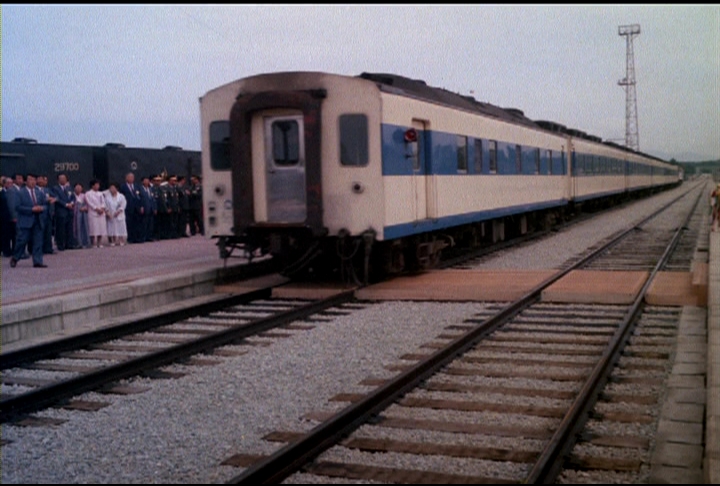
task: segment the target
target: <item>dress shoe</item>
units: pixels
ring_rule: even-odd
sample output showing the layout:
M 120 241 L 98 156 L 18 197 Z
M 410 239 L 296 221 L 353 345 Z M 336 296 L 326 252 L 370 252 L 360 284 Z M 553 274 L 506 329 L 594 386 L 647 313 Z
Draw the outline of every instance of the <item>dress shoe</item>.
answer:
M 11 267 L 14 268 L 16 267 L 17 263 L 18 259 L 17 261 L 14 257 L 11 257 L 10 264 Z
M 48 266 L 44 264 L 34 264 L 33 267 L 36 268 L 47 268 Z

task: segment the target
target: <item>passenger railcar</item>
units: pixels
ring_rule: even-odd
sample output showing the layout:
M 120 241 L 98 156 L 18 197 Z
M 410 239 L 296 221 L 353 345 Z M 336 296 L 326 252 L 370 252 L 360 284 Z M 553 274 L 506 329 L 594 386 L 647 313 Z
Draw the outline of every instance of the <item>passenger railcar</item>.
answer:
M 578 204 L 616 197 L 640 189 L 656 189 L 677 182 L 677 168 L 649 156 L 630 151 L 552 122 L 531 121 L 520 110 L 495 106 L 396 75 L 365 73 L 357 77 L 311 72 L 265 74 L 238 80 L 211 91 L 200 99 L 206 235 L 217 238 L 222 257 L 239 247 L 251 254 L 258 251 L 282 258 L 291 272 L 327 265 L 348 274 L 361 267 L 367 281 L 369 270 L 389 272 L 433 266 L 445 246 L 502 240 L 513 233 L 523 233 L 563 217 Z
M 200 152 L 185 150 L 179 147 L 169 146 L 162 149 L 126 147 L 117 143 L 109 143 L 103 146 L 86 146 L 38 143 L 34 139 L 19 138 L 12 141 L 0 143 L 0 164 L 2 175 L 9 176 L 15 173 L 35 173 L 48 176 L 50 184 L 54 184 L 57 175 L 64 172 L 72 183 L 79 182 L 86 186 L 91 179 L 97 178 L 105 189 L 110 182 L 123 183 L 126 173 L 133 172 L 137 178 L 162 173 L 189 176 L 194 174 L 201 175 L 202 169 Z

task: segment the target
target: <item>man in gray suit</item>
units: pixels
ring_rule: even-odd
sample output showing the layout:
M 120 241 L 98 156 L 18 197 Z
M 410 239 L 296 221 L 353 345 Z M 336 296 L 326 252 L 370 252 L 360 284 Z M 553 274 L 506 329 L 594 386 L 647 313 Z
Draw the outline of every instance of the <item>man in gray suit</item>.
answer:
M 16 209 L 18 217 L 17 224 L 18 235 L 16 248 L 10 263 L 13 269 L 21 257 L 29 240 L 32 239 L 32 249 L 33 267 L 38 268 L 44 268 L 48 267 L 43 262 L 43 230 L 45 222 L 43 214 L 46 210 L 47 201 L 43 192 L 36 188 L 36 175 L 28 174 L 25 187 L 16 192 Z

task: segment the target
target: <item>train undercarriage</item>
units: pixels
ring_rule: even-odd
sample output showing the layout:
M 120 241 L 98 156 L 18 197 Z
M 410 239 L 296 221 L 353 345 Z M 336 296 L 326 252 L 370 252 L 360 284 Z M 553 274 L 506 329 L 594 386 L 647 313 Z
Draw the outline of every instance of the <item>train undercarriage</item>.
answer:
M 221 237 L 218 242 L 221 258 L 227 259 L 233 256 L 244 257 L 251 261 L 261 256 L 270 255 L 278 261 L 283 274 L 291 278 L 301 280 L 315 279 L 339 281 L 361 285 L 381 280 L 393 275 L 423 271 L 437 267 L 443 254 L 454 253 L 480 248 L 533 232 L 550 229 L 555 224 L 566 219 L 568 215 L 565 208 L 557 208 L 550 211 L 541 211 L 459 226 L 386 241 L 377 240 L 376 231 L 368 230 L 359 235 L 352 235 L 346 231 L 340 231 L 337 236 L 315 236 L 308 228 L 249 228 L 248 232 L 240 237 Z
M 621 203 L 633 198 L 643 197 L 666 188 L 619 194 L 600 199 L 531 212 L 385 241 L 378 240 L 376 232 L 370 229 L 359 235 L 353 235 L 346 231 L 340 231 L 338 235 L 316 234 L 306 227 L 301 226 L 285 227 L 279 225 L 250 227 L 243 235 L 236 237 L 221 237 L 218 242 L 221 258 L 227 259 L 233 256 L 240 256 L 251 260 L 268 255 L 278 260 L 278 267 L 285 276 L 299 280 L 330 280 L 362 285 L 382 280 L 389 276 L 424 271 L 437 267 L 443 257 L 489 246 L 529 234 L 551 230 L 581 212 L 595 212 Z

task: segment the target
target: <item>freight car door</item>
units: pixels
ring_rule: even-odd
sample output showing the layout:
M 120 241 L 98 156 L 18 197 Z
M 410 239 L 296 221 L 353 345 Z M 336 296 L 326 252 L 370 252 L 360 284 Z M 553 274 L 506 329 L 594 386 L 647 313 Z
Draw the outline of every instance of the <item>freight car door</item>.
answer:
M 264 134 L 265 144 L 265 157 L 267 173 L 266 182 L 268 221 L 272 223 L 304 223 L 307 217 L 307 197 L 305 163 L 304 130 L 302 116 L 266 117 Z

